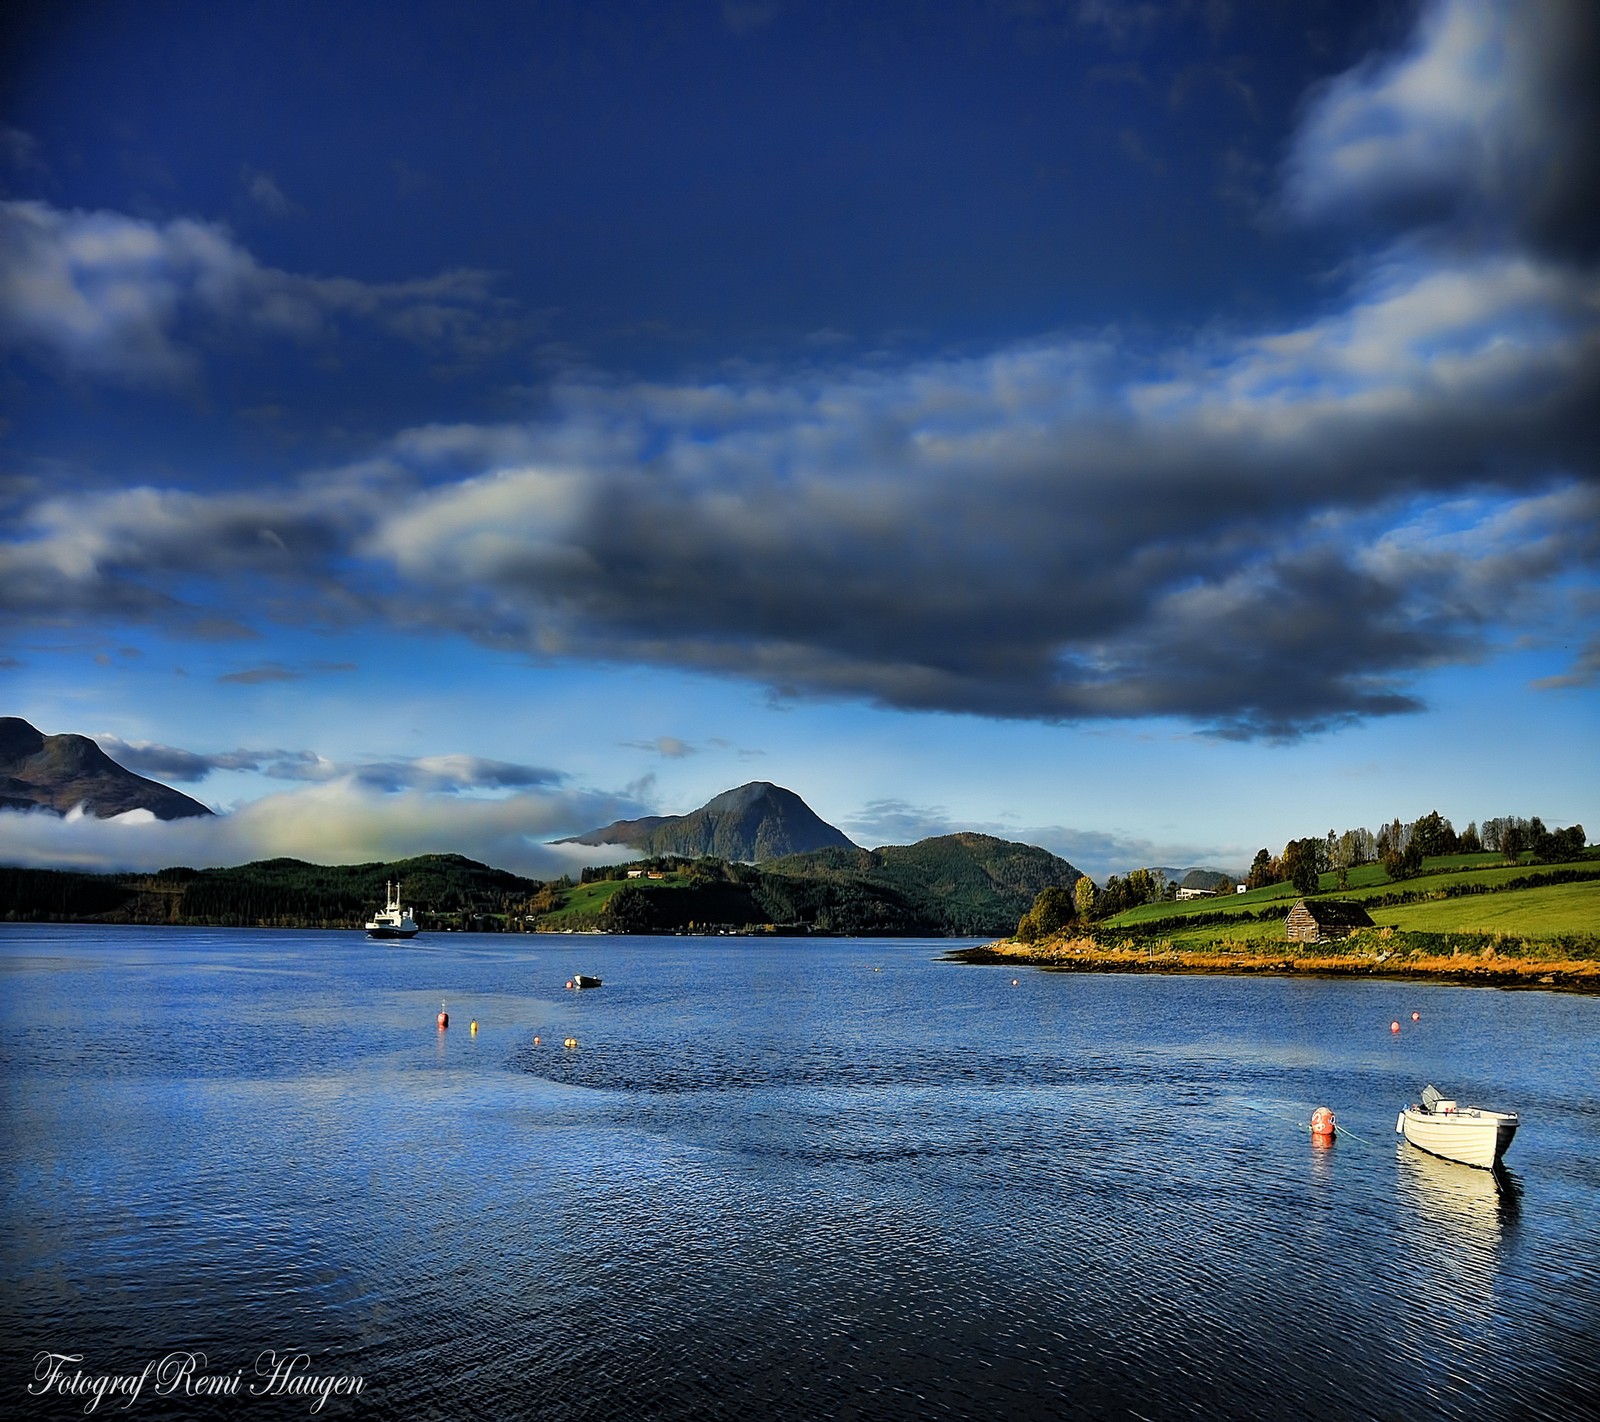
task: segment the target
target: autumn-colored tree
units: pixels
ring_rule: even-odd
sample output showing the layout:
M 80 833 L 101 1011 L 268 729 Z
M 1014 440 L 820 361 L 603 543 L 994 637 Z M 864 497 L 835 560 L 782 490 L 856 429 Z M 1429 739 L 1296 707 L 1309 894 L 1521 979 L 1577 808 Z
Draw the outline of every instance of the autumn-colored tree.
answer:
M 1087 876 L 1080 876 L 1074 887 L 1074 898 L 1077 915 L 1080 919 L 1087 920 L 1093 916 L 1096 898 L 1096 888 L 1092 880 Z

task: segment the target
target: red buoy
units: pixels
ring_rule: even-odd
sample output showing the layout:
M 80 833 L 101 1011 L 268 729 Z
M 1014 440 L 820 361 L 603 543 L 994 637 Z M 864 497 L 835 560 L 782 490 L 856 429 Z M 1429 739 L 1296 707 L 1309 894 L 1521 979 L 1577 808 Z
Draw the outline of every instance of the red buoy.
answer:
M 1420 1020 L 1420 1013 L 1415 1011 L 1411 1015 L 1411 1019 L 1414 1023 Z
M 1391 1033 L 1397 1033 L 1400 1031 L 1400 1025 L 1398 1021 L 1391 1022 Z
M 1334 1113 L 1328 1107 L 1319 1107 L 1313 1113 L 1311 1118 L 1310 1127 L 1313 1136 L 1330 1138 L 1334 1135 L 1336 1127 Z
M 449 1024 L 448 1012 L 441 1010 L 437 1018 L 437 1025 L 439 1029 L 446 1029 Z

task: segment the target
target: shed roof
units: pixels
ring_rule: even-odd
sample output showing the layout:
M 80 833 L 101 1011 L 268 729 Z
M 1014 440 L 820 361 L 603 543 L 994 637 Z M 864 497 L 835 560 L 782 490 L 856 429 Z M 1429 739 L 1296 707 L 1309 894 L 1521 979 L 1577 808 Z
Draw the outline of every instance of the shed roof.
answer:
M 1343 927 L 1350 928 L 1374 926 L 1373 920 L 1359 903 L 1345 900 L 1300 900 L 1295 907 L 1304 908 L 1319 925 L 1327 927 Z

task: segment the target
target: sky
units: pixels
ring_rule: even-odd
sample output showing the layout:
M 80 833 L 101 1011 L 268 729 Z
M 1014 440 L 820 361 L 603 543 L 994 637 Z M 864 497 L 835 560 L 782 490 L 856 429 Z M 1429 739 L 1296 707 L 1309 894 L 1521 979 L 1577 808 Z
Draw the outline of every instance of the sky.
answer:
M 233 863 L 280 854 L 333 863 L 450 851 L 544 878 L 581 862 L 548 841 L 630 815 L 683 813 L 751 779 L 784 784 L 864 847 L 969 829 L 1046 846 L 1098 879 L 1144 865 L 1243 869 L 1261 846 L 1438 810 L 1458 825 L 1508 813 L 1600 827 L 1600 10 L 1588 4 L 1079 0 L 364 3 L 34 3 L 9 5 L 0 50 L 0 713 L 92 737 L 125 766 L 184 790 L 222 813 L 206 823 L 0 812 L 0 862 L 113 869 Z

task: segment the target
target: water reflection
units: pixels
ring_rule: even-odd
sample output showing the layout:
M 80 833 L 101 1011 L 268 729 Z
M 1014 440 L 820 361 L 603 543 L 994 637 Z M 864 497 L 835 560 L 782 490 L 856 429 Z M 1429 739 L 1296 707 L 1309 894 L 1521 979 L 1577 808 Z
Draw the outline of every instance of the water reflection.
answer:
M 1435 1156 L 1404 1143 L 1397 1147 L 1400 1169 L 1399 1187 L 1402 1200 L 1411 1206 L 1434 1233 L 1442 1237 L 1465 1238 L 1491 1253 L 1520 1218 L 1521 1184 L 1504 1166 L 1494 1171 L 1467 1166 Z
M 1416 1071 L 1389 1066 L 1386 986 L 1041 975 L 1016 992 L 994 975 L 933 961 L 939 945 L 586 942 L 584 955 L 617 987 L 582 996 L 557 990 L 570 946 L 457 940 L 399 954 L 316 934 L 249 938 L 202 966 L 314 963 L 317 976 L 195 970 L 194 938 L 157 932 L 106 939 L 99 971 L 11 971 L 0 1007 L 0 1219 L 0 1374 L 25 1378 L 41 1346 L 137 1365 L 181 1340 L 233 1365 L 289 1340 L 368 1378 L 370 1422 L 477 1412 L 564 1422 L 828 1417 L 1191 1418 L 1509 1422 L 1576 1416 L 1594 1395 L 1593 1326 L 1600 1293 L 1592 1243 L 1600 1186 L 1591 1151 L 1600 1069 L 1594 1002 L 1452 989 L 1450 1045 L 1430 1048 L 1429 1073 L 1465 1079 L 1484 1051 L 1512 1064 L 1503 1084 L 1541 1123 L 1519 1146 L 1529 1208 L 1516 1181 L 1435 1160 L 1382 1134 Z M 1331 1102 L 1354 1128 L 1327 1146 L 1306 1129 L 1312 1103 Z M 1345 1046 L 1375 1022 L 1384 1042 L 1376 1056 Z
M 1506 1246 L 1520 1219 L 1521 1185 L 1510 1172 L 1483 1170 L 1435 1157 L 1403 1142 L 1397 1145 L 1397 1187 L 1401 1207 L 1415 1215 L 1418 1228 L 1415 1237 L 1417 1258 L 1436 1275 L 1436 1282 L 1456 1316 L 1487 1319 L 1494 1306 L 1495 1286 Z

